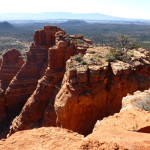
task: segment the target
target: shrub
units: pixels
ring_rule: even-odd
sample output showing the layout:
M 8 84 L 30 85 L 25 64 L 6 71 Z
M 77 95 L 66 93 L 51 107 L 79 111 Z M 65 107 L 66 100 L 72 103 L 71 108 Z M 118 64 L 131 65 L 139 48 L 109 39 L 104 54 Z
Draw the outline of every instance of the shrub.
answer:
M 80 39 L 73 39 L 70 41 L 76 45 L 77 44 L 84 44 L 84 41 Z
M 95 54 L 95 51 L 92 50 L 88 52 L 91 54 Z
M 74 57 L 73 55 L 73 59 L 83 65 L 84 65 L 88 64 L 83 60 L 83 57 L 79 55 L 75 55 Z
M 107 53 L 106 57 L 105 55 L 106 61 L 110 62 L 114 62 L 116 59 L 113 55 L 109 53 L 108 55 Z
M 101 56 L 97 54 L 96 53 L 93 57 L 94 60 L 98 62 L 100 62 L 100 58 Z
M 78 55 L 76 55 L 72 58 L 76 61 L 79 62 L 79 63 L 83 61 L 83 60 L 82 56 Z

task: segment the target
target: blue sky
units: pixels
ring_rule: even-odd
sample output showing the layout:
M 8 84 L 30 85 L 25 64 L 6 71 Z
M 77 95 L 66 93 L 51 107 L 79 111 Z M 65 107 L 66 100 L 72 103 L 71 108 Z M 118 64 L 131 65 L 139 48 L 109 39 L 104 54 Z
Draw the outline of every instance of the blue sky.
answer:
M 22 0 L 2 0 L 1 2 L 0 9 L 0 13 L 20 12 L 31 12 L 35 13 L 40 12 L 54 12 L 58 11 L 78 13 L 101 13 L 110 15 L 115 16 L 130 18 L 137 18 L 150 19 L 150 0 L 71 0 Z

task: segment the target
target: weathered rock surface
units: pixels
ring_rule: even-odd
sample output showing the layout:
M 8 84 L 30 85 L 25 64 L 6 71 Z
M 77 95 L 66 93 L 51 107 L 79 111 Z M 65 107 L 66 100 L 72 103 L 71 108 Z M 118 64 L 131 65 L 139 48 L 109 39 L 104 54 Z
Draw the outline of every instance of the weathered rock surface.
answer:
M 5 89 L 7 88 L 9 84 L 12 79 L 20 69 L 22 66 L 24 62 L 20 52 L 19 51 L 15 49 L 13 49 L 6 51 L 2 56 L 2 60 L 0 70 L 0 75 L 1 87 L 3 90 L 7 90 Z
M 123 98 L 122 101 L 122 109 L 121 109 L 122 111 L 127 109 L 138 108 L 143 110 L 150 111 L 150 89 L 148 90 L 146 90 L 143 92 L 138 91 L 134 92 L 134 95 L 129 95 Z
M 111 63 L 106 62 L 103 57 L 103 49 L 99 49 L 101 54 L 94 54 L 88 53 L 82 57 L 76 56 L 67 62 L 67 71 L 64 77 L 61 89 L 60 90 L 55 99 L 55 109 L 56 111 L 58 124 L 62 127 L 66 128 L 85 135 L 89 134 L 92 130 L 94 125 L 98 119 L 102 119 L 103 117 L 108 116 L 120 111 L 121 107 L 121 99 L 129 93 L 133 93 L 134 91 L 148 89 L 150 86 L 150 63 L 149 58 L 150 56 L 148 52 L 143 52 L 143 50 L 136 51 L 131 63 L 119 61 Z M 138 65 L 136 64 L 138 59 Z
M 94 132 L 95 132 L 100 129 L 119 129 L 129 131 L 138 132 L 142 132 L 143 129 L 143 133 L 150 133 L 150 112 L 148 111 L 143 110 L 135 108 L 133 110 L 133 108 L 131 109 L 123 110 L 119 113 L 117 113 L 112 116 L 107 117 L 102 120 L 97 121 L 96 125 L 95 123 Z M 144 132 L 144 129 L 147 129 L 147 131 L 145 130 Z M 149 127 L 149 132 L 148 130 Z
M 90 135 L 84 138 L 83 137 L 83 136 L 68 130 L 60 128 L 48 127 L 50 128 L 43 128 L 28 130 L 20 131 L 12 135 L 12 136 L 5 140 L 1 140 L 0 143 L 0 149 L 10 150 L 29 150 L 33 149 L 37 150 L 47 150 L 51 149 L 56 150 L 68 150 L 72 149 L 75 150 L 117 150 L 115 149 L 124 150 L 149 150 L 150 146 L 150 135 L 148 134 L 143 134 L 132 132 L 120 130 L 112 129 L 103 129 L 95 131 Z
M 4 149 L 5 150 L 45 150 L 60 150 L 69 149 L 67 150 L 74 149 L 74 150 L 78 149 L 78 146 L 81 142 L 81 138 L 82 140 L 83 136 L 73 132 L 59 128 L 54 128 L 50 127 L 52 128 L 42 128 L 30 130 L 21 131 L 16 133 L 7 139 L 3 141 L 0 141 L 0 150 Z
M 90 150 L 117 150 L 115 149 L 122 150 L 149 150 L 150 148 L 150 135 L 148 134 L 132 132 L 122 130 L 118 129 L 108 129 L 102 128 L 98 130 L 93 132 L 93 133 L 86 137 L 86 139 L 82 144 L 80 147 L 83 149 Z

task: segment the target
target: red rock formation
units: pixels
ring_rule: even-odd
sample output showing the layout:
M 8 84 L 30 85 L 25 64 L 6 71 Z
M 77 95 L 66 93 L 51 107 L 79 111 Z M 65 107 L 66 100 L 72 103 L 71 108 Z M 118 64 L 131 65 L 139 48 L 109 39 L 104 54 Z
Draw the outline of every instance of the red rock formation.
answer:
M 17 75 L 14 77 L 6 91 L 5 96 L 6 101 L 7 105 L 7 110 L 8 114 L 12 114 L 18 110 L 20 111 L 27 100 L 31 95 L 36 88 L 38 81 L 41 77 L 45 71 L 47 62 L 48 50 L 49 47 L 54 45 L 55 37 L 56 36 L 54 36 L 56 32 L 61 30 L 62 31 L 63 30 L 59 28 L 54 26 L 45 26 L 44 29 L 36 31 L 34 35 L 34 42 L 27 53 L 27 60 Z
M 70 57 L 78 53 L 77 49 L 74 44 L 69 41 L 71 40 L 66 39 L 66 36 L 64 31 L 60 31 L 56 33 L 56 45 L 50 48 L 49 47 L 48 66 L 44 75 L 39 81 L 36 89 L 31 96 L 27 101 L 27 102 L 23 108 L 19 116 L 15 118 L 10 129 L 10 134 L 11 134 L 19 130 L 28 129 L 32 128 L 36 126 L 56 126 L 56 115 L 54 109 L 54 101 L 55 97 L 59 90 L 60 85 L 64 75 L 65 70 L 66 62 Z
M 109 64 L 105 62 L 104 58 L 101 57 L 101 64 L 97 65 L 90 65 L 92 59 L 92 64 L 96 63 L 98 59 L 96 54 L 93 55 L 96 57 L 91 57 L 92 54 L 87 53 L 84 57 L 79 59 L 73 57 L 69 62 L 68 60 L 67 71 L 63 80 L 63 84 L 60 90 L 55 99 L 55 108 L 57 116 L 58 122 L 60 126 L 74 131 L 85 135 L 90 133 L 92 130 L 94 125 L 98 119 L 102 119 L 105 116 L 111 115 L 117 112 L 121 109 L 121 103 L 122 97 L 126 96 L 128 93 L 132 93 L 137 90 L 148 89 L 150 84 L 150 73 L 149 75 L 150 69 L 149 54 L 147 51 L 144 56 L 143 53 L 139 51 L 137 56 L 143 56 L 137 61 L 141 62 L 136 66 L 135 64 L 137 60 L 136 56 L 131 64 L 119 61 Z M 86 61 L 86 65 L 82 65 L 80 62 Z M 141 82 L 144 81 L 144 84 Z
M 56 32 L 60 31 L 64 31 L 63 30 L 56 26 L 44 26 L 44 29 L 39 30 L 35 31 L 34 38 L 34 44 L 38 46 L 39 45 L 44 45 L 49 47 L 53 47 L 51 46 L 55 45 L 55 36 Z
M 20 52 L 19 51 L 15 49 L 13 49 L 6 51 L 2 56 L 2 63 L 0 69 L 0 75 L 1 87 L 3 90 L 7 90 L 5 89 L 7 88 L 9 84 L 12 79 L 20 69 L 22 66 L 24 62 L 23 63 L 23 59 Z

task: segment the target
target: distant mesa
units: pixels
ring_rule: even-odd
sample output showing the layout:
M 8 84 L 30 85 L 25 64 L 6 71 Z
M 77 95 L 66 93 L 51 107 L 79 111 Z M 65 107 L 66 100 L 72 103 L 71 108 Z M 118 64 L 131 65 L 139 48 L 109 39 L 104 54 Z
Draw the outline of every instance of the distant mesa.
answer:
M 67 21 L 59 24 L 62 25 L 85 25 L 90 24 L 85 21 L 81 20 L 69 20 Z
M 12 30 L 16 28 L 11 24 L 9 22 L 5 21 L 6 22 L 0 22 L 0 30 Z

